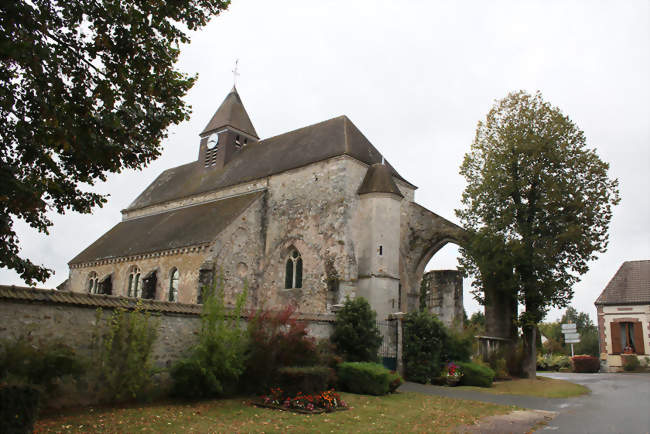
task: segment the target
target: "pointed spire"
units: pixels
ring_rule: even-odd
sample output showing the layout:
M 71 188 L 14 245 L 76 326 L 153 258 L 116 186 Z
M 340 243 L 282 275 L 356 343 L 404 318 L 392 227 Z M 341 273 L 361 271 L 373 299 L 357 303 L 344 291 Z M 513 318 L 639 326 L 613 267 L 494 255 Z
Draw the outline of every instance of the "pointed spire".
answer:
M 201 134 L 202 135 L 224 127 L 228 127 L 251 136 L 258 138 L 256 131 L 245 109 L 235 86 L 232 89 L 221 104 Z
M 377 163 L 370 166 L 357 192 L 360 195 L 371 193 L 390 193 L 402 197 L 404 197 L 394 181 L 389 167 L 383 163 Z

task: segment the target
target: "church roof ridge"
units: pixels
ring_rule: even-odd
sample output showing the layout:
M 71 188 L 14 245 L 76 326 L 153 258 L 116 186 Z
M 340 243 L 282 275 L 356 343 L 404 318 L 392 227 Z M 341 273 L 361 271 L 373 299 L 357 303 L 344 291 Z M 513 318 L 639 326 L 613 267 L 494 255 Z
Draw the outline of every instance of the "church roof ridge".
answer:
M 256 138 L 259 138 L 235 86 L 231 90 L 226 96 L 206 126 L 201 133 L 201 135 L 205 134 L 220 128 L 228 126 L 250 135 Z

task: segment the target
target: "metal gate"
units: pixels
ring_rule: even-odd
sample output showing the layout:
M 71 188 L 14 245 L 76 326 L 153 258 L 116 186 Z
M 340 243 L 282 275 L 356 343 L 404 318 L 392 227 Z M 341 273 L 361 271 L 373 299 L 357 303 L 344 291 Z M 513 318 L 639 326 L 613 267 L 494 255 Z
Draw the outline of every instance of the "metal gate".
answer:
M 397 370 L 397 347 L 398 339 L 397 330 L 398 320 L 389 320 L 387 321 L 377 321 L 376 324 L 382 336 L 382 343 L 379 349 L 379 356 L 383 365 L 388 369 L 393 370 Z

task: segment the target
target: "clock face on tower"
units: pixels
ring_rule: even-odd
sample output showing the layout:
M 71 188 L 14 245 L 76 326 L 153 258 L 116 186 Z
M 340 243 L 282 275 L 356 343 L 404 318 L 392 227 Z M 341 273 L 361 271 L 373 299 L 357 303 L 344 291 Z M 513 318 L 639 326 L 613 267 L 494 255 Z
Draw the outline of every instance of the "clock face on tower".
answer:
M 218 133 L 212 133 L 208 138 L 207 145 L 208 149 L 211 149 L 215 147 L 218 143 Z

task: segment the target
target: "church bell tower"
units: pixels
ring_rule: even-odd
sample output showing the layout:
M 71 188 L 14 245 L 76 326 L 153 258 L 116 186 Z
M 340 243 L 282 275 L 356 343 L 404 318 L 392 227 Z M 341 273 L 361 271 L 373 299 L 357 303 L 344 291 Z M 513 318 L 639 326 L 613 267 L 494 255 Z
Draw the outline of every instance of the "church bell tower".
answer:
M 259 138 L 238 94 L 237 89 L 233 87 L 200 135 L 199 161 L 203 164 L 205 169 L 217 169 L 222 168 L 239 152 L 245 147 L 257 142 Z

